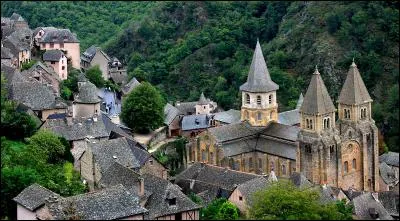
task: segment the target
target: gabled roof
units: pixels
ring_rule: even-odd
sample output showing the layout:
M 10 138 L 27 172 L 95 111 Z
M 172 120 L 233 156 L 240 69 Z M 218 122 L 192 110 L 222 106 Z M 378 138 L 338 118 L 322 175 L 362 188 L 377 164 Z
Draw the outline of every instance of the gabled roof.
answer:
M 200 209 L 202 207 L 195 203 L 184 194 L 177 185 L 173 184 L 166 180 L 149 174 L 143 174 L 145 189 L 153 194 L 148 198 L 145 206 L 149 211 L 149 215 L 145 215 L 145 219 L 154 219 L 157 217 L 173 214 L 179 213 L 184 211 L 188 211 Z M 173 199 L 176 198 L 175 205 L 169 205 L 168 199 Z
M 176 117 L 179 115 L 179 110 L 175 107 L 168 103 L 164 106 L 164 116 L 165 116 L 164 120 L 164 124 L 169 125 L 170 125 L 175 118 Z
M 246 201 L 246 202 L 251 203 L 252 195 L 256 192 L 263 189 L 268 186 L 268 181 L 265 177 L 261 176 L 262 177 L 257 177 L 238 185 L 237 189 L 239 190 L 241 194 L 245 197 Z
M 352 204 L 354 205 L 354 211 L 358 219 L 367 220 L 372 219 L 371 215 L 370 214 L 369 209 L 372 208 L 379 214 L 379 219 L 382 220 L 393 220 L 393 219 L 389 213 L 383 206 L 379 201 L 375 200 L 371 193 L 367 192 L 356 197 L 352 200 Z
M 279 89 L 279 87 L 276 83 L 272 81 L 268 70 L 265 61 L 258 39 L 257 42 L 252 61 L 248 75 L 247 82 L 240 86 L 240 91 L 257 92 L 266 92 L 275 91 Z
M 394 185 L 399 181 L 398 177 L 395 176 L 395 170 L 394 170 L 384 162 L 381 162 L 379 168 L 379 172 L 382 179 L 387 185 Z
M 118 125 L 112 122 L 111 120 L 106 114 L 102 113 L 101 116 L 103 122 L 106 130 L 110 133 L 113 132 L 119 134 L 119 135 L 127 138 L 131 140 L 135 140 L 134 139 L 131 135 L 126 132 Z
M 33 184 L 26 188 L 15 197 L 13 199 L 14 201 L 23 206 L 31 211 L 33 211 L 45 204 L 45 200 L 49 197 L 51 196 L 55 196 L 59 197 L 59 195 L 43 187 L 36 183 Z
M 348 72 L 346 79 L 339 96 L 338 103 L 353 105 L 362 104 L 366 102 L 371 102 L 372 100 L 364 83 L 361 77 L 358 69 L 356 65 L 353 61 Z
M 378 157 L 380 162 L 385 162 L 387 165 L 399 167 L 399 153 L 389 151 L 388 153 L 385 153 Z
M 102 54 L 106 59 L 108 63 L 110 60 L 109 56 L 103 51 L 102 51 L 100 47 L 95 47 L 97 46 L 93 45 L 87 49 L 82 55 L 81 59 L 88 62 L 91 62 L 94 57 L 98 52 Z
M 386 191 L 382 192 L 378 192 L 378 198 L 381 203 L 388 212 L 393 216 L 399 216 L 399 193 L 397 193 L 393 191 Z
M 264 127 L 252 127 L 251 125 L 244 121 L 244 122 L 235 123 L 221 126 L 219 127 L 213 127 L 208 129 L 209 132 L 215 137 L 218 142 L 224 142 L 229 140 L 233 140 L 239 138 L 255 135 L 260 131 L 266 128 Z
M 128 83 L 121 88 L 122 92 L 124 93 L 122 94 L 127 94 L 131 92 L 134 88 L 140 85 L 141 83 L 137 81 L 137 80 L 134 76 Z
M 335 108 L 319 72 L 317 68 L 314 72 L 302 104 L 300 110 L 301 112 L 309 114 L 323 114 L 333 112 L 335 111 Z
M 184 116 L 182 119 L 182 125 L 181 127 L 182 131 L 194 130 L 199 129 L 204 129 L 209 127 L 210 125 L 210 117 L 206 114 L 201 114 L 197 115 L 192 115 Z
M 10 20 L 19 21 L 22 19 L 23 22 L 24 20 L 21 15 L 18 14 L 14 12 L 11 16 L 10 19 Z
M 180 102 L 175 104 L 175 107 L 179 110 L 180 114 L 186 115 L 188 112 L 195 113 L 196 109 L 195 108 L 196 103 L 197 105 L 197 101 L 193 101 L 195 102 Z
M 135 215 L 146 213 L 148 210 L 140 206 L 138 197 L 132 193 L 128 191 L 121 184 L 115 186 L 97 191 L 65 198 L 61 198 L 56 202 L 45 203 L 53 219 L 68 219 L 64 211 L 72 204 L 79 218 L 83 220 L 107 220 L 124 218 Z
M 39 42 L 42 43 L 63 43 L 61 42 L 68 43 L 79 43 L 79 41 L 77 38 L 76 34 L 71 32 L 69 29 L 51 29 L 47 31 L 46 31 L 42 37 Z
M 34 29 L 33 32 L 33 36 L 36 36 L 39 31 L 42 30 L 45 32 L 50 31 L 57 30 L 57 28 L 53 27 L 38 27 Z
M 271 136 L 272 137 L 282 139 L 293 142 L 296 142 L 297 140 L 298 132 L 300 131 L 300 127 L 286 125 L 274 122 L 271 122 L 262 132 L 263 135 Z
M 43 61 L 58 61 L 56 62 L 60 61 L 60 60 L 64 55 L 64 53 L 60 50 L 46 50 L 44 54 L 43 55 Z
M 228 124 L 237 123 L 239 123 L 241 119 L 241 113 L 239 110 L 229 109 L 231 110 L 220 112 L 218 112 L 214 114 L 214 118 L 217 122 L 218 121 Z
M 296 187 L 303 188 L 307 188 L 312 186 L 313 184 L 302 174 L 297 172 L 293 172 L 290 177 L 289 179 Z

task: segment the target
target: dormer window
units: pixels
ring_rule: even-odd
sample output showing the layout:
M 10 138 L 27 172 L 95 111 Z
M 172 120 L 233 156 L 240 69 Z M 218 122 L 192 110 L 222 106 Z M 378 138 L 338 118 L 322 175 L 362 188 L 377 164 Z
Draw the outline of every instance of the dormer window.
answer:
M 257 104 L 260 105 L 261 105 L 261 96 L 259 94 L 257 97 Z
M 246 103 L 249 104 L 250 104 L 250 95 L 248 94 L 246 94 Z
M 176 198 L 171 198 L 173 199 L 168 199 L 168 202 L 169 206 L 177 205 L 176 204 Z

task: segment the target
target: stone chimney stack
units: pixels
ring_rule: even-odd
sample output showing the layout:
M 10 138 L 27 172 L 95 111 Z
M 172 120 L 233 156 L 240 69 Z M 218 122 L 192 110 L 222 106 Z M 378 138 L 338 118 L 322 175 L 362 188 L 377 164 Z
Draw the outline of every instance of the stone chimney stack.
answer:
M 139 179 L 139 197 L 145 196 L 144 195 L 144 180 L 141 176 Z

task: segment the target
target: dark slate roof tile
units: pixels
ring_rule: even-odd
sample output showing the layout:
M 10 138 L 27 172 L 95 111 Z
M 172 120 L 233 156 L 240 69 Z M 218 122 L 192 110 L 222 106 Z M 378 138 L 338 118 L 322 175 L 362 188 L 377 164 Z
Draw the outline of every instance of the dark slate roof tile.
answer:
M 300 113 L 298 109 L 293 109 L 295 110 L 291 110 L 279 113 L 278 116 L 278 121 L 280 124 L 289 125 L 291 126 L 296 124 L 300 124 Z
M 239 123 L 241 119 L 241 113 L 239 110 L 230 109 L 230 110 L 216 113 L 214 114 L 214 118 L 217 122 L 218 121 L 228 124 L 237 123 Z
M 195 102 L 180 102 L 175 104 L 175 107 L 179 110 L 180 114 L 187 115 L 188 112 L 192 113 L 192 114 L 196 112 L 195 107 L 195 106 L 197 103 L 197 101 L 193 101 Z
M 83 103 L 89 104 L 98 103 L 101 101 L 99 97 L 97 95 L 97 90 L 96 86 L 92 83 L 88 81 L 84 82 L 82 82 L 79 86 L 79 92 L 77 96 L 75 97 L 74 102 Z
M 69 43 L 79 43 L 79 41 L 77 38 L 76 34 L 71 32 L 69 29 L 58 29 L 54 30 L 50 29 L 51 30 L 47 30 L 40 40 L 39 42 L 42 43 L 62 43 L 60 42 Z
M 370 192 L 368 192 L 355 197 L 352 201 L 353 206 L 354 204 L 354 211 L 358 219 L 367 220 L 373 219 L 372 218 L 369 212 L 369 209 L 372 208 L 379 214 L 379 219 L 384 220 L 393 220 L 393 219 L 389 213 L 383 206 L 380 202 L 375 200 Z
M 56 61 L 56 62 L 60 61 L 60 60 L 64 55 L 64 53 L 60 50 L 46 50 L 46 51 L 43 55 L 43 61 Z
M 356 65 L 353 61 L 348 72 L 346 79 L 344 83 L 337 102 L 349 105 L 361 104 L 372 101 L 372 100 L 364 83 L 362 79 L 358 69 Z
M 245 197 L 246 201 L 246 202 L 250 203 L 252 202 L 251 198 L 252 199 L 254 193 L 267 187 L 268 183 L 268 180 L 264 177 L 263 176 L 261 177 L 254 178 L 248 181 L 238 185 L 237 189 L 239 190 L 241 194 Z
M 397 176 L 396 178 L 395 171 L 396 170 L 394 170 L 384 162 L 381 162 L 379 168 L 379 172 L 382 179 L 386 184 L 391 185 L 395 185 L 399 180 Z
M 384 162 L 388 165 L 392 166 L 399 167 L 399 153 L 389 151 L 388 153 L 385 153 L 378 157 L 380 162 Z
M 378 198 L 381 203 L 388 212 L 393 216 L 399 216 L 399 199 L 400 199 L 399 195 L 400 194 L 393 191 L 387 191 L 383 192 L 379 192 L 378 194 Z
M 209 132 L 214 136 L 215 136 L 218 142 L 224 142 L 226 141 L 249 136 L 253 136 L 257 134 L 257 133 L 262 130 L 266 128 L 264 127 L 254 127 L 250 126 L 247 122 L 238 122 L 240 123 L 228 124 L 230 125 L 225 125 L 218 127 L 208 128 Z
M 128 94 L 135 88 L 140 85 L 140 83 L 134 76 L 128 83 L 121 88 L 121 89 L 123 93 L 124 94 Z
M 206 114 L 200 114 L 198 115 L 192 115 L 184 116 L 182 120 L 181 127 L 182 131 L 185 131 L 199 129 L 204 129 L 209 127 L 210 125 L 210 117 Z
M 262 131 L 262 134 L 265 135 L 290 141 L 294 142 L 297 141 L 298 132 L 300 131 L 300 128 L 296 126 L 291 126 L 278 123 L 274 122 L 271 122 L 266 128 L 266 129 Z
M 169 125 L 170 125 L 175 118 L 179 115 L 179 110 L 175 107 L 168 103 L 164 106 L 164 114 L 165 118 L 164 120 L 164 124 Z
M 33 211 L 45 204 L 45 200 L 49 197 L 51 196 L 55 196 L 59 197 L 59 195 L 35 183 L 26 188 L 14 198 L 13 199 L 14 201 L 23 206 L 31 211 Z

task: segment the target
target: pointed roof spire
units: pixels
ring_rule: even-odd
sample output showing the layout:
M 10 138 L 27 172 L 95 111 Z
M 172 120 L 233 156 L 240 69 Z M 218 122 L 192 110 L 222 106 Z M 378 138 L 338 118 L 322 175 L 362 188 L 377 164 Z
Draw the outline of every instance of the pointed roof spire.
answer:
M 202 91 L 200 98 L 198 102 L 199 105 L 204 105 L 208 104 L 208 102 L 204 95 L 204 94 Z
M 301 106 L 303 102 L 304 98 L 302 93 L 301 93 L 297 102 L 296 109 L 300 109 Z
M 331 112 L 335 111 L 335 108 L 322 79 L 317 68 L 312 76 L 311 80 L 300 109 L 301 112 L 311 114 L 322 114 Z
M 339 96 L 338 102 L 344 104 L 352 105 L 357 104 L 361 104 L 367 102 L 371 102 L 372 100 L 364 83 L 362 79 L 358 69 L 353 58 L 353 61 L 348 72 L 346 79 Z
M 279 89 L 279 87 L 276 83 L 271 80 L 261 48 L 259 41 L 257 40 L 256 47 L 253 56 L 250 68 L 248 75 L 247 82 L 240 86 L 240 90 L 244 91 L 253 92 L 267 92 L 274 91 Z

